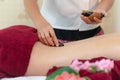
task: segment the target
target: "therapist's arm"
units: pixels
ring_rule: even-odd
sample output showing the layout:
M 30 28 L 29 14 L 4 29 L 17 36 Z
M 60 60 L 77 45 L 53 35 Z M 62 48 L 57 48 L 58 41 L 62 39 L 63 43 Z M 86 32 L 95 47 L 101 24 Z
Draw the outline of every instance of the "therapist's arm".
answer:
M 34 23 L 35 24 L 38 31 L 38 35 L 41 42 L 47 45 L 52 46 L 58 46 L 58 41 L 55 35 L 54 31 L 52 27 L 42 16 L 40 12 L 39 6 L 38 5 L 37 0 L 24 0 L 25 7 L 27 11 L 32 19 Z
M 44 19 L 41 15 L 39 10 L 39 6 L 38 5 L 37 0 L 24 0 L 25 7 L 26 9 L 33 21 L 36 25 L 37 27 L 40 23 L 43 24 L 41 23 L 45 20 Z
M 111 8 L 114 3 L 115 0 L 101 0 L 98 6 L 95 10 L 96 11 L 100 12 L 107 13 L 110 8 Z
M 115 0 L 101 0 L 99 4 L 95 10 L 93 10 L 94 12 L 103 13 L 106 17 L 107 15 L 108 10 L 112 7 L 112 6 Z M 82 17 L 81 15 L 82 20 L 88 24 L 98 24 L 102 22 L 102 20 L 95 17 L 94 18 L 94 22 L 90 21 L 89 18 L 82 15 Z

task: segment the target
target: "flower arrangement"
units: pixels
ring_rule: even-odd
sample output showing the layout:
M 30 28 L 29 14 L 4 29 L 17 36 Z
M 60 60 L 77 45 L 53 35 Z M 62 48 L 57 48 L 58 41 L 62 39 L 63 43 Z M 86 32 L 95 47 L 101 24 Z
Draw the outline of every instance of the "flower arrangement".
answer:
M 74 60 L 70 66 L 71 68 L 78 72 L 81 70 L 87 70 L 93 72 L 104 72 L 109 73 L 114 66 L 114 61 L 113 61 L 109 59 L 103 59 L 99 61 L 94 62 L 90 62 L 88 61 L 82 62 L 77 59 L 75 60 Z
M 108 74 L 114 66 L 114 61 L 113 61 L 109 59 L 102 59 L 98 61 L 93 62 L 87 61 L 83 61 L 85 62 L 80 61 L 77 59 L 73 60 L 73 61 L 70 66 L 66 67 L 59 68 L 52 73 L 48 76 L 47 76 L 46 80 L 91 80 L 89 77 L 85 76 L 81 77 L 79 72 L 82 70 L 85 70 L 95 73 L 103 72 Z

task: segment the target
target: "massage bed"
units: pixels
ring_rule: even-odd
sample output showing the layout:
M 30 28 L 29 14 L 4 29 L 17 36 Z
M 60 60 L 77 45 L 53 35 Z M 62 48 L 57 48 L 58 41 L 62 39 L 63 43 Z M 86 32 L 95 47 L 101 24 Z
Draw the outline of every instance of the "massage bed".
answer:
M 15 25 L 17 26 L 12 26 L 8 28 L 0 30 L 0 62 L 0 78 L 2 78 L 1 80 L 45 80 L 45 77 L 41 76 L 22 77 L 17 77 L 19 76 L 24 76 L 25 73 L 27 69 L 29 62 L 31 52 L 32 48 L 35 43 L 35 42 L 39 40 L 37 34 L 37 30 L 28 26 L 22 25 Z M 114 62 L 114 68 L 110 71 L 109 75 L 108 75 L 104 73 L 99 73 L 95 74 L 90 72 L 86 70 L 82 70 L 82 72 L 80 71 L 79 73 L 81 77 L 87 76 L 91 78 L 93 80 L 120 80 L 120 60 L 113 60 Z M 99 58 L 95 58 L 88 60 L 79 60 L 83 62 L 85 61 L 88 61 L 93 62 L 98 61 L 102 59 L 106 59 L 107 58 L 100 57 Z M 54 68 L 52 71 L 48 71 L 49 73 L 50 74 L 56 70 L 58 68 Z M 15 77 L 17 78 L 6 78 L 7 77 Z M 5 78 L 3 78 L 4 76 Z

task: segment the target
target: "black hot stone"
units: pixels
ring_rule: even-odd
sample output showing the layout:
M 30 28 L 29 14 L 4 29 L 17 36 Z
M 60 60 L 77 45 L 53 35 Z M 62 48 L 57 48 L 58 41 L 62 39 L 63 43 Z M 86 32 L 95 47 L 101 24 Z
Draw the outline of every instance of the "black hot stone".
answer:
M 91 11 L 87 11 L 89 12 L 82 12 L 82 15 L 87 16 L 87 17 L 91 15 L 92 14 L 94 13 Z
M 59 47 L 61 47 L 65 45 L 61 42 L 59 42 Z

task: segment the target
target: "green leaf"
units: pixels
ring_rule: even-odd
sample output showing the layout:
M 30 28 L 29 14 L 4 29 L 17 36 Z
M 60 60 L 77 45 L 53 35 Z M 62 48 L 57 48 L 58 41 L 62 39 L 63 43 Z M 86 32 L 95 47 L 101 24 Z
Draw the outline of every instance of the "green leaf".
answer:
M 76 71 L 69 67 L 63 67 L 65 68 L 61 68 L 56 71 L 52 74 L 47 77 L 46 80 L 52 80 L 53 79 L 58 75 L 62 74 L 62 72 L 66 72 L 65 71 L 69 73 L 75 73 L 73 74 L 78 75 L 80 74 L 76 72 Z
M 90 71 L 94 73 L 98 72 L 97 71 L 96 67 L 92 66 L 91 67 Z
M 92 80 L 88 77 L 85 77 L 85 80 Z

